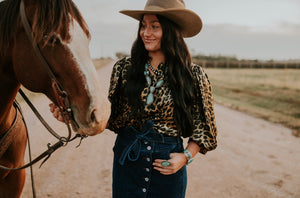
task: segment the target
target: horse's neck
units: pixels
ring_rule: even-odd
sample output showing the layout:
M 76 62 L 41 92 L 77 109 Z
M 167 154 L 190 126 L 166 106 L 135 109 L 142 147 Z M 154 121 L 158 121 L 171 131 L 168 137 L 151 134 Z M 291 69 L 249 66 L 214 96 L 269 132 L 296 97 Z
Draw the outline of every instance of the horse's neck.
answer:
M 1 93 L 0 102 L 0 134 L 4 131 L 10 127 L 11 118 L 14 117 L 13 103 L 14 101 L 19 88 L 20 88 L 20 84 L 17 80 L 14 74 L 12 66 L 11 61 L 5 60 L 0 55 L 0 95 Z

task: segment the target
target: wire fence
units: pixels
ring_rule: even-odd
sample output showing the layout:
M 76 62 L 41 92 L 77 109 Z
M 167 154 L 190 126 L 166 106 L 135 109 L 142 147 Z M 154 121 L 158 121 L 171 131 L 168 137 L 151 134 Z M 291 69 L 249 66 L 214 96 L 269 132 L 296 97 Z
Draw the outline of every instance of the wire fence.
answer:
M 203 60 L 195 59 L 192 61 L 196 64 L 200 65 L 205 68 L 244 68 L 263 69 L 300 69 L 300 62 L 286 62 L 266 61 L 267 62 L 259 61 L 236 61 L 216 60 Z

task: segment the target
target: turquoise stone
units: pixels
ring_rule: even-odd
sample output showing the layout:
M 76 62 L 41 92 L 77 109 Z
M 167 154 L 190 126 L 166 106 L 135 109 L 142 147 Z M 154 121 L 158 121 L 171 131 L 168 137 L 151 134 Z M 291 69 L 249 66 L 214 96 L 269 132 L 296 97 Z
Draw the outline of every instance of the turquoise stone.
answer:
M 165 81 L 161 80 L 157 82 L 156 87 L 157 88 L 162 86 L 164 82 Z
M 168 161 L 163 161 L 161 164 L 162 166 L 167 167 L 171 165 L 172 164 Z
M 158 88 L 162 86 L 164 82 L 163 77 L 164 79 L 164 75 L 162 74 L 159 75 L 163 78 L 157 82 L 155 86 L 151 86 L 151 79 L 149 75 L 149 69 L 148 71 L 149 66 L 149 62 L 148 61 L 145 65 L 145 69 L 144 73 L 146 80 L 147 83 L 149 87 L 149 93 L 147 97 L 146 104 L 149 105 L 153 103 L 154 99 L 153 92 L 154 92 L 156 88 Z M 157 76 L 157 72 L 153 71 L 153 67 L 152 70 Z M 169 163 L 168 161 L 167 163 Z
M 152 104 L 154 99 L 153 96 L 152 92 L 151 94 L 150 92 L 147 98 L 147 102 L 146 100 L 147 105 Z
M 155 87 L 151 86 L 150 89 L 150 93 L 153 93 L 155 89 Z
M 151 85 L 151 78 L 148 76 L 146 76 L 146 80 L 149 86 Z

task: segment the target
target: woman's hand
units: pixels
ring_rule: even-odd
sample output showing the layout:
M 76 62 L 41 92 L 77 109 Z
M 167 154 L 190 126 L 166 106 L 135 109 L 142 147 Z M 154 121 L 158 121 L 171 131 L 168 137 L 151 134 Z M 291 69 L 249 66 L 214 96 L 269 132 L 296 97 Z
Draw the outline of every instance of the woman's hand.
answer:
M 55 118 L 60 121 L 63 122 L 64 122 L 64 120 L 61 114 L 59 107 L 58 107 L 53 103 L 51 103 L 49 104 L 50 110 Z
M 170 164 L 171 165 L 166 167 L 161 164 L 161 163 L 166 160 L 159 159 L 155 159 L 154 164 L 153 162 L 154 169 L 160 172 L 161 174 L 166 175 L 170 175 L 175 173 L 179 170 L 187 163 L 187 159 L 185 155 L 182 153 L 172 153 L 170 154 L 170 158 L 168 161 Z
M 161 164 L 164 160 L 165 161 L 167 160 L 158 159 L 155 160 L 153 164 L 155 170 L 157 170 L 162 174 L 166 175 L 170 175 L 175 173 L 183 167 L 187 162 L 187 158 L 184 153 L 171 153 L 170 155 L 170 159 L 166 161 L 168 161 L 170 164 L 170 165 L 166 167 Z M 200 148 L 196 142 L 190 141 L 187 146 L 186 149 L 190 151 L 193 158 L 199 151 L 200 153 Z

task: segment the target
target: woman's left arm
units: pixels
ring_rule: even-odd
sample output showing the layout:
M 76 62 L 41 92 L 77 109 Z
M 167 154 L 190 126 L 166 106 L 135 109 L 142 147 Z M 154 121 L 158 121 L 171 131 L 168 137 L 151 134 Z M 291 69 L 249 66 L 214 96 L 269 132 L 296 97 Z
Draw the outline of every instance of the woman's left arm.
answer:
M 170 166 L 164 167 L 161 163 L 166 160 L 158 159 L 156 159 L 153 164 L 155 170 L 159 171 L 162 174 L 166 175 L 170 175 L 175 173 L 179 170 L 186 164 L 187 164 L 188 160 L 185 154 L 183 153 L 171 153 L 168 162 L 170 162 Z M 192 155 L 192 159 L 200 150 L 200 148 L 198 144 L 192 141 L 190 141 L 187 146 L 186 148 Z
M 192 72 L 194 76 L 194 80 L 196 91 L 196 98 L 194 107 L 194 115 L 193 113 L 194 121 L 194 133 L 190 138 L 186 149 L 192 154 L 192 158 L 199 152 L 204 154 L 208 151 L 215 149 L 217 146 L 217 142 L 216 138 L 217 134 L 217 130 L 215 120 L 212 91 L 210 82 L 204 70 L 200 66 L 193 64 L 192 68 Z M 153 164 L 155 169 L 161 172 L 161 174 L 168 175 L 176 173 L 179 170 L 186 164 L 187 164 L 188 160 L 184 153 L 171 153 L 168 161 L 171 163 L 170 166 L 165 167 L 160 164 L 166 160 L 156 159 Z

